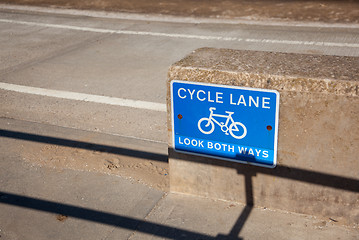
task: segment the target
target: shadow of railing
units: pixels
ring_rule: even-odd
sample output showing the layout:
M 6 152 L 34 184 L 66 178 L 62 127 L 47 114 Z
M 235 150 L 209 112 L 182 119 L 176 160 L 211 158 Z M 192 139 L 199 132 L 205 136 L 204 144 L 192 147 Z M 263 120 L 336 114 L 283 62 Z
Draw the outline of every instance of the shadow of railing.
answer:
M 246 201 L 246 205 L 242 211 L 236 222 L 233 226 L 229 234 L 227 235 L 220 235 L 219 234 L 218 239 L 226 239 L 241 240 L 244 238 L 239 237 L 239 235 L 245 223 L 248 219 L 253 208 L 254 204 L 253 189 L 252 180 L 252 176 L 246 174 L 245 179 L 245 183 Z
M 229 168 L 236 169 L 237 173 L 244 176 L 245 186 L 246 205 L 236 222 L 233 226 L 232 229 L 228 235 L 219 235 L 218 239 L 244 239 L 239 237 L 238 236 L 249 217 L 254 205 L 253 184 L 253 178 L 258 174 L 263 174 L 308 183 L 357 193 L 359 192 L 359 180 L 356 179 L 329 174 L 308 170 L 282 165 L 278 165 L 274 168 L 267 168 L 233 162 L 201 157 L 177 152 L 171 147 L 169 151 L 170 158 L 194 162 L 202 164 L 206 164 Z M 253 162 L 253 157 L 245 155 L 245 159 Z
M 213 237 L 203 234 L 145 221 L 122 216 L 79 207 L 37 199 L 26 197 L 4 192 L 0 192 L 0 203 L 33 209 L 46 212 L 50 212 L 114 226 L 138 231 L 162 237 L 177 239 L 183 239 L 181 236 L 186 236 L 184 239 L 243 239 L 238 237 L 254 206 L 253 187 L 252 180 L 258 173 L 329 187 L 352 192 L 359 192 L 359 180 L 335 175 L 281 165 L 277 165 L 276 168 L 272 169 L 207 158 L 178 153 L 171 148 L 169 150 L 170 156 L 178 159 L 236 169 L 238 174 L 242 174 L 245 178 L 245 183 L 246 205 L 233 227 L 228 235 L 220 235 Z M 6 130 L 0 130 L 0 136 L 3 137 L 28 141 L 85 149 L 134 157 L 163 162 L 168 161 L 168 156 L 164 154 L 160 154 L 92 143 L 39 135 Z
M 167 238 L 180 239 L 215 239 L 215 238 L 207 235 L 164 225 L 133 218 L 100 211 L 66 204 L 44 200 L 14 194 L 5 192 L 0 192 L 0 203 L 31 209 L 44 212 L 59 214 L 65 216 L 89 221 L 126 229 L 145 233 Z
M 150 152 L 141 151 L 124 148 L 93 143 L 66 139 L 62 138 L 53 137 L 21 132 L 0 129 L 0 136 L 10 138 L 28 141 L 55 145 L 76 148 L 101 152 L 121 155 L 140 158 L 157 161 L 166 162 L 169 160 L 167 155 Z
M 268 168 L 260 167 L 252 165 L 226 161 L 209 158 L 206 159 L 202 157 L 194 156 L 181 153 L 175 152 L 173 148 L 169 148 L 169 155 L 173 158 L 181 160 L 196 162 L 197 163 L 213 165 L 235 169 L 237 170 L 237 173 L 249 178 L 258 174 L 262 174 L 299 181 L 333 188 L 354 192 L 359 192 L 359 180 L 357 179 L 351 178 L 309 170 L 283 165 L 277 164 L 276 168 Z

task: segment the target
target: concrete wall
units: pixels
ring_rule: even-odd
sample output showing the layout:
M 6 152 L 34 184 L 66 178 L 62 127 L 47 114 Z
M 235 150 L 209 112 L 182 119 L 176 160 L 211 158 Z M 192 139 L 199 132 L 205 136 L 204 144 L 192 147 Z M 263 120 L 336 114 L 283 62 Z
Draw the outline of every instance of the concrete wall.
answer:
M 207 197 L 240 202 L 265 207 L 321 216 L 334 219 L 340 223 L 358 227 L 359 219 L 359 59 L 351 57 L 323 56 L 244 51 L 203 48 L 195 51 L 185 58 L 171 66 L 168 73 L 168 131 L 170 174 L 170 191 L 199 195 Z M 280 107 L 277 168 L 271 169 L 178 153 L 172 149 L 170 80 L 179 80 L 271 89 L 280 91 Z

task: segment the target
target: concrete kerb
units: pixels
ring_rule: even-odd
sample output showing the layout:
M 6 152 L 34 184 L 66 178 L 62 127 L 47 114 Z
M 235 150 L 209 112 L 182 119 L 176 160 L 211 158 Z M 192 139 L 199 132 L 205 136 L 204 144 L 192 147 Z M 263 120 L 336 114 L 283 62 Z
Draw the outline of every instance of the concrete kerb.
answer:
M 350 57 L 322 56 L 261 52 L 203 48 L 195 51 L 170 67 L 168 74 L 168 93 L 167 97 L 170 180 L 170 188 L 172 192 L 179 192 L 245 203 L 253 205 L 337 219 L 347 225 L 357 227 L 359 220 L 359 185 L 358 175 L 359 167 L 357 157 L 359 153 L 359 130 L 358 126 L 359 112 L 359 63 L 358 58 Z M 170 83 L 173 80 L 211 83 L 278 90 L 281 94 L 279 123 L 278 162 L 276 169 L 268 169 L 179 153 L 172 150 L 172 137 Z

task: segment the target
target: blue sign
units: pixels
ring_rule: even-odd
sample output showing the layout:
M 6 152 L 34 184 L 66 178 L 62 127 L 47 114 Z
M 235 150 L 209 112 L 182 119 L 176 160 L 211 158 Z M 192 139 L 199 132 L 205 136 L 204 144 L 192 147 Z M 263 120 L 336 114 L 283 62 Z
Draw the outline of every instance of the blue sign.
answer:
M 171 81 L 172 118 L 173 147 L 177 151 L 232 161 L 268 167 L 276 167 L 278 123 L 279 109 L 279 92 L 272 90 L 249 88 L 182 81 Z

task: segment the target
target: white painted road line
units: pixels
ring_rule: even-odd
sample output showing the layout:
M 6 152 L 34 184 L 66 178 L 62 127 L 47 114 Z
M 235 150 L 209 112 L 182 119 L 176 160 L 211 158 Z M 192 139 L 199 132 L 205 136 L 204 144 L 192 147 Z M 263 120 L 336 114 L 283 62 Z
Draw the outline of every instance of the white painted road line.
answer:
M 171 33 L 149 32 L 141 31 L 119 30 L 103 29 L 99 28 L 81 27 L 74 26 L 68 25 L 50 24 L 34 22 L 19 21 L 6 19 L 0 19 L 0 22 L 5 23 L 14 24 L 18 24 L 31 26 L 44 27 L 71 30 L 91 32 L 99 33 L 120 34 L 130 35 L 153 36 L 161 37 L 178 38 L 194 39 L 205 40 L 233 41 L 242 41 L 256 43 L 282 44 L 293 45 L 310 45 L 317 46 L 334 47 L 338 47 L 359 48 L 359 43 L 351 43 L 329 42 L 303 41 L 284 40 L 268 39 L 245 39 L 234 37 L 207 36 L 201 35 L 192 35 Z
M 78 16 L 83 16 L 100 18 L 119 19 L 125 20 L 144 21 L 166 22 L 173 23 L 186 23 L 199 24 L 203 23 L 214 24 L 242 24 L 246 25 L 269 26 L 292 27 L 309 27 L 322 28 L 359 29 L 359 24 L 355 23 L 329 23 L 314 21 L 316 22 L 290 21 L 285 21 L 278 19 L 271 19 L 259 20 L 254 19 L 249 20 L 244 18 L 229 19 L 219 18 L 184 17 L 159 14 L 143 14 L 119 12 L 92 10 L 85 10 L 67 9 L 32 6 L 25 6 L 6 4 L 0 4 L 0 10 L 5 10 L 34 12 L 56 14 Z
M 166 104 L 136 100 L 126 99 L 113 97 L 94 95 L 74 92 L 54 90 L 48 89 L 25 86 L 6 83 L 0 82 L 0 89 L 4 90 L 13 91 L 21 93 L 31 94 L 49 97 L 61 98 L 62 99 L 82 101 L 89 102 L 127 107 L 155 111 L 166 112 Z
M 4 19 L 0 19 L 0 22 L 14 24 L 20 24 L 24 25 L 33 26 L 53 28 L 82 31 L 100 33 L 118 34 L 131 35 L 154 36 L 160 37 L 181 38 L 193 39 L 206 40 L 216 40 L 231 41 L 242 40 L 237 38 L 232 38 L 212 36 L 190 35 L 183 34 L 167 33 L 151 32 L 139 31 L 117 30 L 105 29 L 95 28 L 83 27 L 79 27 L 68 25 L 51 24 L 32 22 L 19 21 Z

